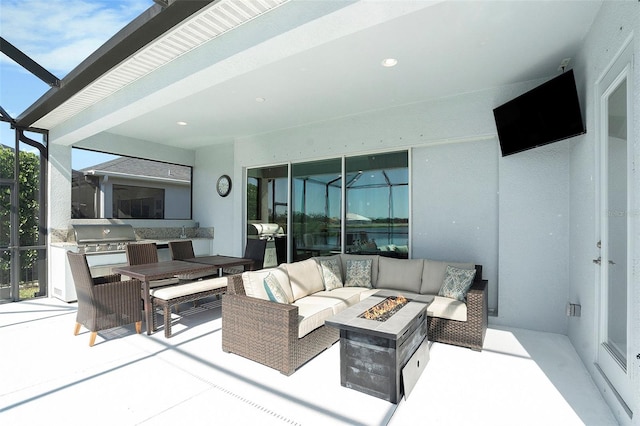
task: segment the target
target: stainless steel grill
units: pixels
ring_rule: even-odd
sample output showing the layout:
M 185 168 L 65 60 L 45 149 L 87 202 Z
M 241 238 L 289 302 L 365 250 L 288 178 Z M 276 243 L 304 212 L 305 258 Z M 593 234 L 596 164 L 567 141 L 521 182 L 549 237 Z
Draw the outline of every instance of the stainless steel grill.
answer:
M 253 223 L 248 225 L 247 234 L 250 238 L 253 236 L 258 236 L 258 238 L 263 239 L 271 240 L 276 237 L 284 236 L 284 232 L 281 226 L 275 223 Z
M 105 252 L 124 252 L 125 248 L 128 243 L 136 241 L 136 237 L 132 226 L 127 224 L 85 225 L 78 224 L 73 226 L 78 251 L 82 253 Z

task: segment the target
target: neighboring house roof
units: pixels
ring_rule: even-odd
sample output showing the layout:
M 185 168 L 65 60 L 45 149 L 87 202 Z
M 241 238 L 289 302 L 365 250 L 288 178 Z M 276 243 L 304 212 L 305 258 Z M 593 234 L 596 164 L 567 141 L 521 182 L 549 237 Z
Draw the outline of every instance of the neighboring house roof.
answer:
M 152 178 L 169 179 L 190 182 L 191 178 L 191 168 L 186 166 L 128 157 L 122 157 L 115 159 L 79 170 L 84 174 L 101 175 L 116 174 L 141 176 Z

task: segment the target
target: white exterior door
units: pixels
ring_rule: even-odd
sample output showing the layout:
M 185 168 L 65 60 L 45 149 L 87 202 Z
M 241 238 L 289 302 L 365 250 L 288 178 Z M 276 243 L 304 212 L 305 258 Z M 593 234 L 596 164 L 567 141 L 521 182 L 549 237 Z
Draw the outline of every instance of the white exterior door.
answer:
M 629 52 L 622 54 L 600 82 L 599 98 L 600 126 L 599 132 L 600 148 L 600 190 L 599 211 L 600 257 L 594 261 L 599 265 L 598 282 L 600 306 L 597 363 L 600 369 L 629 413 L 633 405 L 632 376 L 634 356 L 631 352 L 632 334 L 631 261 L 632 224 L 630 212 L 632 204 L 633 185 L 631 177 L 633 152 L 631 119 L 632 93 L 632 58 Z

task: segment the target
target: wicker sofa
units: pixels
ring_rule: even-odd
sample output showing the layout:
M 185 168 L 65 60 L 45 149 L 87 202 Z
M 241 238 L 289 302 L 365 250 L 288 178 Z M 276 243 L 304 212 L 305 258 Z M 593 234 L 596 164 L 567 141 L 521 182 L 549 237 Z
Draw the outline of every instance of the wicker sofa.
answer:
M 333 256 L 312 258 L 267 269 L 229 276 L 227 292 L 222 298 L 222 350 L 237 354 L 273 368 L 288 376 L 299 367 L 339 340 L 339 330 L 324 325 L 324 320 L 380 290 L 391 290 L 410 298 L 420 295 L 434 295 L 434 300 L 428 309 L 428 335 L 430 340 L 481 350 L 487 326 L 487 281 L 482 279 L 482 266 L 469 263 L 457 263 L 420 259 L 397 259 L 384 257 L 341 254 Z M 471 285 L 462 301 L 437 295 L 449 275 L 457 271 L 469 276 L 475 270 Z

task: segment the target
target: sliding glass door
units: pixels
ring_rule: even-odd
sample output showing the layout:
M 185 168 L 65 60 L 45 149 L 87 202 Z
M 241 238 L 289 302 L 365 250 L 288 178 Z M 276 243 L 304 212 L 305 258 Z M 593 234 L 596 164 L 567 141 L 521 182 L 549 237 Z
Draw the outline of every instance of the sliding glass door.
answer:
M 345 252 L 357 254 L 377 254 L 391 257 L 408 258 L 408 224 L 409 220 L 408 207 L 408 152 L 398 152 L 345 158 L 346 177 L 346 243 Z
M 327 255 L 340 252 L 341 217 L 342 165 L 341 158 L 295 164 L 292 165 L 292 238 L 294 250 L 293 259 L 298 260 L 314 256 Z
M 252 169 L 247 170 L 246 195 L 248 238 L 254 231 L 251 226 L 262 223 L 275 224 L 280 233 L 275 236 L 275 246 L 278 257 L 277 263 L 339 253 L 370 254 L 402 258 L 409 257 L 409 188 L 408 151 L 335 158 Z

